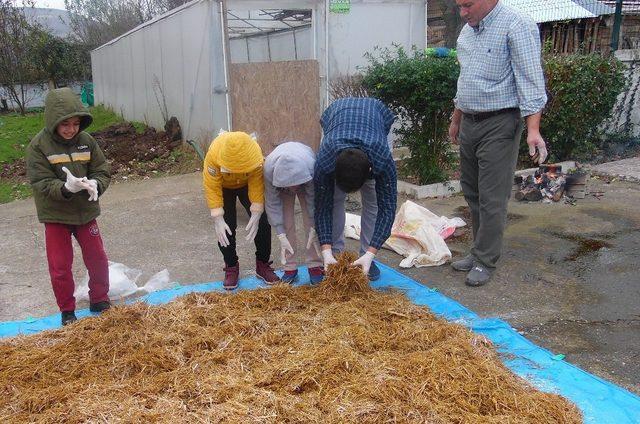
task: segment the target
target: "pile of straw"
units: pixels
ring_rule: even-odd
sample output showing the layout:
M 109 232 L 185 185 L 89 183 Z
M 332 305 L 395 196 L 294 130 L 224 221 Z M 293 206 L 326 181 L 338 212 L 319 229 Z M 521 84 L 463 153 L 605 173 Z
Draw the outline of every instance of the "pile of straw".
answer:
M 354 256 L 343 256 L 321 285 L 295 288 L 282 285 L 268 289 L 227 293 L 192 294 L 163 306 L 134 305 L 114 308 L 97 318 L 84 319 L 62 329 L 0 342 L 0 422 L 244 422 L 336 422 L 497 423 L 581 423 L 577 408 L 560 396 L 539 392 L 505 368 L 488 341 L 460 326 L 437 319 L 426 308 L 413 305 L 401 294 L 370 291 L 364 274 L 347 266 Z

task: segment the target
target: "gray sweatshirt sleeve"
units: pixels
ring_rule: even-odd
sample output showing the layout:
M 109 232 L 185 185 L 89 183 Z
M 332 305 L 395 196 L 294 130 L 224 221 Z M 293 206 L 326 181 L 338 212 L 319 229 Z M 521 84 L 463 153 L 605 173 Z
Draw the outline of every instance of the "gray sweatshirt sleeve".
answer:
M 285 233 L 283 218 L 283 205 L 277 189 L 273 185 L 266 177 L 264 181 L 265 191 L 265 208 L 270 225 L 275 229 L 277 235 Z

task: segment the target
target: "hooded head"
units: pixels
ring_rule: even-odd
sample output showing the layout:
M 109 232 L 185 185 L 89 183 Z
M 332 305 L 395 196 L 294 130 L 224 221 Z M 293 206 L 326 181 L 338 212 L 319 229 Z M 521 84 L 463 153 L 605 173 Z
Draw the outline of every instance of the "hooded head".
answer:
M 79 129 L 78 133 L 84 130 L 91 124 L 93 119 L 91 115 L 81 102 L 79 97 L 70 88 L 61 88 L 48 91 L 45 100 L 45 129 L 58 141 L 66 142 L 72 141 L 75 137 L 67 141 L 57 133 L 56 129 L 61 122 L 74 117 L 78 117 L 80 121 Z
M 214 143 L 220 143 L 218 160 L 220 167 L 232 173 L 247 173 L 253 171 L 262 164 L 264 160 L 261 149 L 255 138 L 252 138 L 249 134 L 242 132 L 224 132 L 214 139 Z
M 304 184 L 312 180 L 313 176 L 308 165 L 305 161 L 285 153 L 276 158 L 273 170 L 273 186 L 280 188 L 296 186 Z

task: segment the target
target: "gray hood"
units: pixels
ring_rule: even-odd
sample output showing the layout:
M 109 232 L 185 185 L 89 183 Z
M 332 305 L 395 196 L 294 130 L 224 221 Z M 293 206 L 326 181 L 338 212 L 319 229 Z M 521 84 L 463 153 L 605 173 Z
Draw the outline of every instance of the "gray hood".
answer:
M 315 160 L 315 155 L 312 149 L 306 145 L 299 142 L 286 142 L 276 147 L 267 157 L 264 164 L 264 174 L 266 179 L 275 187 L 281 188 L 305 184 L 312 180 L 313 176 Z

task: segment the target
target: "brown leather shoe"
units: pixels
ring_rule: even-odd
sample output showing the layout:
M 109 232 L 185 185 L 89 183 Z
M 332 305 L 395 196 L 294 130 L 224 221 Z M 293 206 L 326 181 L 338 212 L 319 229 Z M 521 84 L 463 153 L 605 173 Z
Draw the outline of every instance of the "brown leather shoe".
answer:
M 274 284 L 281 280 L 275 273 L 271 265 L 272 262 L 264 262 L 256 259 L 256 276 L 261 279 L 267 284 Z
M 232 290 L 238 287 L 239 273 L 239 262 L 234 266 L 227 266 L 223 268 L 225 272 L 225 277 L 223 283 L 223 287 L 227 290 Z

